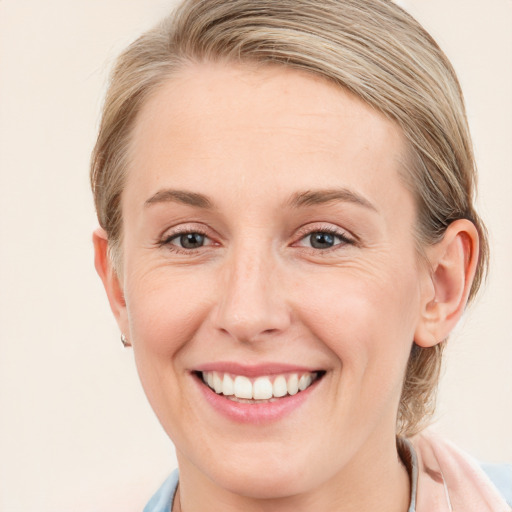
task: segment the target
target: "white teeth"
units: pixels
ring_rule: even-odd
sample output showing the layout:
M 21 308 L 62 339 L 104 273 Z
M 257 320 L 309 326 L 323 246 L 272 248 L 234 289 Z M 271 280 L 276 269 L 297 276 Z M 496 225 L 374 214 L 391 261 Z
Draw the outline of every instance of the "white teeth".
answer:
M 232 378 L 227 374 L 224 374 L 222 389 L 222 394 L 226 396 L 230 396 L 235 394 L 234 387 L 234 382 Z
M 278 376 L 275 380 L 273 386 L 273 393 L 274 397 L 282 397 L 286 395 L 287 393 L 287 384 L 286 380 L 284 376 Z
M 296 374 L 292 374 L 288 380 L 287 383 L 287 389 L 289 394 L 291 395 L 295 395 L 299 390 L 299 386 L 298 375 Z
M 300 377 L 298 387 L 299 385 L 299 390 L 302 391 L 309 387 L 310 386 L 312 382 L 312 378 L 310 374 L 304 374 Z
M 268 399 L 272 398 L 273 394 L 273 387 L 271 382 L 268 377 L 260 377 L 255 380 L 253 387 L 253 399 Z
M 240 375 L 236 376 L 225 373 L 210 371 L 208 372 L 202 372 L 202 378 L 205 383 L 218 394 L 245 400 L 270 400 L 283 397 L 287 395 L 294 395 L 301 391 L 305 391 L 316 379 L 317 373 L 305 373 L 301 375 L 295 373 L 273 376 L 261 376 L 252 381 L 248 377 Z
M 234 393 L 237 398 L 253 399 L 252 387 L 252 383 L 247 377 L 243 376 L 237 376 L 234 381 Z
M 222 393 L 223 389 L 223 380 L 219 375 L 217 372 L 213 372 L 213 387 L 216 393 L 218 394 Z

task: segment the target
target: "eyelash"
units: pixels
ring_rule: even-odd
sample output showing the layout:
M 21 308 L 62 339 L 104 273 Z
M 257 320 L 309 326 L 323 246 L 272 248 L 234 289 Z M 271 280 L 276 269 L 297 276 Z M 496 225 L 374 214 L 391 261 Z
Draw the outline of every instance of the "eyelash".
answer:
M 325 253 L 337 250 L 340 246 L 351 245 L 357 245 L 357 241 L 348 237 L 345 231 L 338 230 L 330 226 L 320 226 L 313 228 L 305 228 L 298 231 L 298 240 L 291 245 L 293 246 L 301 242 L 314 234 L 323 234 L 330 235 L 338 239 L 340 243 L 336 243 L 331 247 L 321 249 L 309 246 L 300 246 L 305 249 L 319 253 Z M 192 229 L 188 228 L 182 228 L 163 238 L 156 244 L 161 247 L 164 247 L 173 252 L 184 254 L 193 254 L 198 251 L 207 247 L 218 245 L 213 242 L 207 245 L 203 245 L 197 248 L 186 248 L 173 244 L 172 242 L 184 235 L 198 235 L 202 236 L 206 239 L 211 240 L 205 230 L 196 228 Z
M 302 246 L 304 249 L 312 251 L 316 253 L 328 253 L 346 245 L 356 245 L 357 241 L 348 237 L 346 231 L 341 230 L 334 228 L 331 226 L 316 226 L 313 228 L 309 227 L 299 231 L 298 241 L 294 243 L 297 244 L 301 242 L 315 234 L 325 234 L 330 235 L 338 239 L 340 243 L 335 243 L 332 247 L 320 249 L 309 246 Z
M 206 239 L 210 239 L 207 234 L 206 230 L 195 228 L 192 229 L 188 228 L 178 228 L 178 229 L 158 242 L 158 246 L 162 247 L 166 247 L 170 251 L 183 254 L 192 254 L 204 248 L 205 246 L 201 246 L 198 248 L 189 249 L 178 246 L 172 243 L 175 240 L 179 238 L 184 235 L 193 234 L 202 236 Z M 217 245 L 215 244 L 210 244 L 205 247 L 209 247 L 211 245 Z

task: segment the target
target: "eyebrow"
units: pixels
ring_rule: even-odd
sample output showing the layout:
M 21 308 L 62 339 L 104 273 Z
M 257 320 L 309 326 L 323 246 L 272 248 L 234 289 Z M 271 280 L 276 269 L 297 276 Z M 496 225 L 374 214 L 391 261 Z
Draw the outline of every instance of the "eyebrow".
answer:
M 338 188 L 334 189 L 310 190 L 294 194 L 289 201 L 289 205 L 294 208 L 298 208 L 306 206 L 310 206 L 338 201 L 353 203 L 364 207 L 373 211 L 377 212 L 377 208 L 368 200 L 359 194 L 348 189 L 344 188 Z
M 346 188 L 310 190 L 302 192 L 298 192 L 292 195 L 288 201 L 288 205 L 293 208 L 297 208 L 311 206 L 339 201 L 357 204 L 373 211 L 377 212 L 376 208 L 372 203 L 362 196 Z M 157 192 L 143 203 L 147 207 L 156 204 L 170 202 L 175 202 L 205 209 L 213 209 L 214 205 L 208 197 L 199 193 L 181 190 L 168 189 L 164 189 Z
M 175 202 L 205 209 L 213 209 L 213 204 L 205 195 L 198 193 L 188 191 L 168 189 L 157 191 L 155 194 L 145 201 L 144 205 L 147 207 L 154 204 L 171 202 Z

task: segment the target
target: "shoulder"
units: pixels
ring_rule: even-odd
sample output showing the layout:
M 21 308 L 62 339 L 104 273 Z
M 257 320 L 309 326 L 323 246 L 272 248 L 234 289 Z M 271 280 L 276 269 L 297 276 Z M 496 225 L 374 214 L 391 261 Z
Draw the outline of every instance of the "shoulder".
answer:
M 411 439 L 418 459 L 418 496 L 422 489 L 428 492 L 422 492 L 423 496 L 437 492 L 441 501 L 443 493 L 447 496 L 452 505 L 459 504 L 453 508 L 459 510 L 475 510 L 467 507 L 479 503 L 479 510 L 486 511 L 496 511 L 509 510 L 512 503 L 512 465 L 508 464 L 485 465 L 481 464 L 450 442 L 427 430 Z
M 512 464 L 480 464 L 481 467 L 494 485 L 509 505 L 512 506 Z
M 170 512 L 175 493 L 177 488 L 179 475 L 177 468 L 171 474 L 164 482 L 158 490 L 153 496 L 144 508 L 143 512 Z

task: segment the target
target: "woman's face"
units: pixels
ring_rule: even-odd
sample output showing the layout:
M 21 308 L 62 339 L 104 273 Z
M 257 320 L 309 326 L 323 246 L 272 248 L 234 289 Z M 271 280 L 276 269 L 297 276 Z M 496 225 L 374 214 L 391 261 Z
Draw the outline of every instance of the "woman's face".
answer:
M 318 78 L 278 67 L 259 68 L 221 64 L 195 64 L 183 70 L 148 99 L 136 123 L 131 146 L 131 162 L 122 199 L 123 222 L 123 288 L 125 303 L 118 320 L 133 345 L 139 374 L 150 403 L 176 447 L 182 473 L 245 496 L 266 497 L 300 493 L 350 475 L 355 482 L 393 452 L 396 416 L 406 364 L 420 316 L 423 288 L 429 276 L 417 257 L 413 232 L 416 211 L 413 196 L 400 180 L 400 167 L 405 164 L 403 136 L 397 126 L 348 93 Z M 259 400 L 234 398 L 232 391 L 241 397 L 256 396 Z

